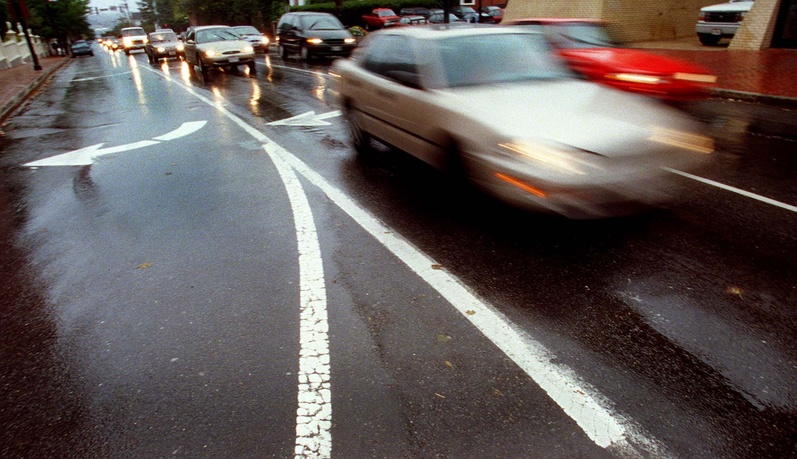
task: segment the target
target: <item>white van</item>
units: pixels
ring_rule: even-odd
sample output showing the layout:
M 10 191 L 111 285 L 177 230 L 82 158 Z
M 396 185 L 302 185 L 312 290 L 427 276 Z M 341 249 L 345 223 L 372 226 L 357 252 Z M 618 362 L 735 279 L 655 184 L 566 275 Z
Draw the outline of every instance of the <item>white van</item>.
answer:
M 750 10 L 754 2 L 751 0 L 731 0 L 727 3 L 713 5 L 701 8 L 696 27 L 696 32 L 701 43 L 705 45 L 716 45 L 723 38 L 732 38 L 740 26 L 745 16 Z
M 121 29 L 122 40 L 125 54 L 129 55 L 132 50 L 137 50 L 146 51 L 146 45 L 148 41 L 147 34 L 143 28 L 139 27 L 129 27 Z

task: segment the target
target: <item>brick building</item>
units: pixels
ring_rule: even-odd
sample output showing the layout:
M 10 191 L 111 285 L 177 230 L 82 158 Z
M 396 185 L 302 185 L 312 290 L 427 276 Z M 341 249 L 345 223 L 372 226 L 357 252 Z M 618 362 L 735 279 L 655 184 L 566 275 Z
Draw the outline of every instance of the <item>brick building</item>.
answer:
M 617 38 L 624 42 L 663 40 L 695 35 L 695 26 L 700 8 L 709 5 L 723 3 L 723 0 L 540 0 L 510 0 L 507 5 L 505 19 L 517 19 L 527 17 L 588 17 L 606 20 L 612 24 Z M 729 49 L 750 49 L 755 50 L 773 47 L 797 48 L 797 0 L 755 0 L 753 7 L 744 20 L 741 27 L 731 42 Z

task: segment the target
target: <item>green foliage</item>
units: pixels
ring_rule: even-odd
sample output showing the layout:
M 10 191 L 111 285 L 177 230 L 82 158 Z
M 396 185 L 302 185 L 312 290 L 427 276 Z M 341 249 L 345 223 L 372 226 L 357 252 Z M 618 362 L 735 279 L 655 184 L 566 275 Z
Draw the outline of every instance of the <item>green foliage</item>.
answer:
M 297 6 L 291 7 L 291 11 L 315 11 L 331 13 L 335 15 L 345 24 L 350 26 L 361 25 L 365 25 L 361 16 L 368 13 L 375 8 L 391 8 L 398 14 L 401 8 L 410 7 L 442 8 L 442 1 L 438 0 L 353 0 L 344 2 L 339 10 L 334 3 L 327 0 L 325 3 L 313 3 L 302 6 Z
M 47 38 L 58 38 L 59 40 L 93 38 L 94 33 L 89 24 L 87 17 L 90 11 L 89 6 L 89 0 L 60 0 L 56 2 L 49 2 L 45 0 L 25 0 L 31 15 L 27 22 L 29 27 L 37 34 Z

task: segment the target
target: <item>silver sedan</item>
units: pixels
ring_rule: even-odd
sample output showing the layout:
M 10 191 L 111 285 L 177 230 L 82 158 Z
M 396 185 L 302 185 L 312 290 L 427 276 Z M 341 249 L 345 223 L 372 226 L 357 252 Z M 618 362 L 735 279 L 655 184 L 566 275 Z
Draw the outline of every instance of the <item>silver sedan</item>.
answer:
M 351 59 L 337 60 L 332 71 L 339 76 L 334 87 L 349 123 L 353 148 L 362 153 L 372 152 L 371 138 L 409 153 L 434 166 L 462 177 L 504 200 L 528 208 L 556 212 L 573 218 L 593 218 L 623 214 L 665 200 L 671 195 L 673 178 L 666 168 L 691 169 L 706 164 L 713 150 L 713 140 L 700 133 L 702 127 L 683 113 L 658 102 L 577 79 L 551 52 L 544 36 L 533 32 L 491 27 L 424 26 L 389 29 L 371 34 Z

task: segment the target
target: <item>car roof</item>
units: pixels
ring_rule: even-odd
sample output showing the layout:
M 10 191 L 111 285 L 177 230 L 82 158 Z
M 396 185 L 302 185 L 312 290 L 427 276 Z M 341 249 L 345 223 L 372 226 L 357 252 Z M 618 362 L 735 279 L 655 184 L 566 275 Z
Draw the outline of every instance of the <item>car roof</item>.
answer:
M 193 31 L 198 31 L 212 29 L 227 28 L 231 28 L 230 26 L 224 25 L 209 25 L 205 26 L 198 26 L 193 28 Z
M 508 25 L 532 25 L 537 24 L 546 25 L 570 23 L 601 24 L 605 24 L 607 21 L 601 19 L 591 18 L 570 18 L 548 17 L 542 17 L 538 18 L 522 18 L 505 21 L 501 24 Z
M 285 13 L 285 15 L 310 16 L 313 15 L 330 15 L 335 16 L 330 13 L 322 12 L 311 12 L 307 11 L 305 12 L 295 12 Z

